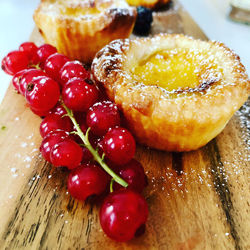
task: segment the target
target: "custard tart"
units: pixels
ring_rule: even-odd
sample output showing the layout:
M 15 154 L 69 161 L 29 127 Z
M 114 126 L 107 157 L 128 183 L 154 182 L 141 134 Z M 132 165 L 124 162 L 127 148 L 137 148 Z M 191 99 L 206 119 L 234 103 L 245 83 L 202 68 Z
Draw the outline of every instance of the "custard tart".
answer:
M 172 0 L 126 0 L 129 5 L 136 6 L 141 6 L 149 8 L 158 8 L 163 6 L 171 1 Z
M 43 0 L 35 11 L 34 14 L 34 19 L 37 26 L 45 41 L 55 46 L 59 52 L 65 54 L 70 58 L 80 60 L 86 63 L 90 63 L 94 57 L 96 52 L 111 41 L 115 39 L 128 37 L 131 33 L 136 19 L 136 9 L 128 5 L 125 0 Z
M 181 35 L 166 35 L 162 34 L 151 38 L 130 40 L 126 39 L 113 41 L 97 53 L 92 65 L 92 70 L 95 81 L 104 87 L 110 99 L 116 102 L 125 116 L 128 126 L 137 138 L 138 142 L 154 148 L 169 151 L 188 151 L 197 149 L 204 145 L 219 134 L 223 129 L 236 110 L 240 108 L 247 99 L 249 92 L 249 80 L 244 67 L 241 63 L 239 57 L 222 43 L 209 41 L 209 42 L 197 40 Z

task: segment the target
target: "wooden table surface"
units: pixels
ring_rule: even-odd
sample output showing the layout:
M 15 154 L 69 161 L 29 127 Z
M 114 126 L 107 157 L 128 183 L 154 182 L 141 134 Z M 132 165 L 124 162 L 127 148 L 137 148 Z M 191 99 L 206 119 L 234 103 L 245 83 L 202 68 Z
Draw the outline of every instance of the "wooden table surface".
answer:
M 204 147 L 199 150 L 187 153 L 169 153 L 137 146 L 136 158 L 143 164 L 149 179 L 149 184 L 144 193 L 149 206 L 150 213 L 146 228 L 146 233 L 141 237 L 134 239 L 127 243 L 117 243 L 106 237 L 100 228 L 98 214 L 101 198 L 97 203 L 85 202 L 79 202 L 70 197 L 66 188 L 67 172 L 55 168 L 42 159 L 38 151 L 41 141 L 39 130 L 40 118 L 35 116 L 27 107 L 23 97 L 15 93 L 13 87 L 10 86 L 0 108 L 0 152 L 0 249 L 250 249 L 249 196 L 250 185 L 249 180 L 249 103 L 244 105 L 230 121 L 222 133 Z M 187 34 L 205 40 L 206 36 L 176 1 L 170 9 L 155 13 L 152 34 L 162 32 Z M 41 43 L 41 39 L 35 31 L 32 35 L 32 40 Z

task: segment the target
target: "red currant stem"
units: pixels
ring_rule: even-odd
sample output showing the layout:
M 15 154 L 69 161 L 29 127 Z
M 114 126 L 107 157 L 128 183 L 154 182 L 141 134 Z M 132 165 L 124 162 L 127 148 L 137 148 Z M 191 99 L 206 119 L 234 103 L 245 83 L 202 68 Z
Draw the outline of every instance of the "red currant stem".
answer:
M 72 131 L 68 133 L 71 134 L 69 135 L 74 134 L 78 135 L 79 134 L 75 131 Z M 62 116 L 62 118 L 67 116 L 69 115 L 65 114 Z
M 39 64 L 30 64 L 29 67 L 30 67 L 41 70 L 41 66 L 40 68 Z
M 101 159 L 104 160 L 105 154 L 103 152 Z
M 110 182 L 110 193 L 114 192 L 113 191 L 113 184 L 115 180 L 114 179 L 113 177 Z
M 81 139 L 84 143 L 85 147 L 90 151 L 95 161 L 97 161 L 100 165 L 114 180 L 115 181 L 124 187 L 128 187 L 128 183 L 126 182 L 113 171 L 112 171 L 104 161 L 103 157 L 100 157 L 97 151 L 93 148 L 88 139 L 88 135 L 90 128 L 87 129 L 85 136 L 81 129 L 74 116 L 72 110 L 70 110 L 63 102 L 62 105 L 65 109 L 69 118 L 70 118 L 73 123 L 76 130 L 75 134 L 77 134 Z

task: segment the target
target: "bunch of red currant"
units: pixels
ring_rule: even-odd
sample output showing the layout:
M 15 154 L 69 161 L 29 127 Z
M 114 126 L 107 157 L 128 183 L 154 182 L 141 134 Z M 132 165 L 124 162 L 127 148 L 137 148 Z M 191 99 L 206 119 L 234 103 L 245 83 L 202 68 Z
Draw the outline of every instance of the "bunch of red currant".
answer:
M 100 210 L 100 222 L 104 231 L 109 237 L 118 241 L 127 241 L 144 232 L 149 209 L 145 200 L 140 194 L 148 183 L 142 165 L 133 158 L 135 153 L 136 145 L 134 138 L 127 129 L 120 127 L 121 123 L 120 113 L 116 105 L 105 98 L 98 88 L 90 79 L 91 75 L 79 61 L 72 61 L 64 55 L 57 53 L 57 49 L 47 43 L 39 47 L 31 42 L 27 42 L 20 45 L 19 50 L 11 52 L 2 60 L 2 68 L 6 73 L 14 75 L 12 82 L 16 90 L 24 96 L 31 110 L 36 114 L 44 117 L 40 126 L 40 133 L 43 138 L 40 149 L 44 159 L 56 166 L 64 166 L 71 170 L 68 177 L 68 190 L 73 197 L 80 200 L 85 200 L 90 196 L 103 194 L 110 186 L 110 193 L 105 199 Z

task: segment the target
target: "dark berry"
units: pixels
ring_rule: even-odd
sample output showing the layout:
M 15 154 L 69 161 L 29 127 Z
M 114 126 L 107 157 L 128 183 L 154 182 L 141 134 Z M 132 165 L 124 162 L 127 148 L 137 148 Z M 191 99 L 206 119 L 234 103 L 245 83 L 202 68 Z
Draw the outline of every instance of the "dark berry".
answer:
M 98 136 L 101 136 L 106 134 L 109 128 L 112 128 L 120 125 L 120 116 L 119 111 L 116 105 L 110 101 L 105 101 L 94 104 L 91 108 L 90 108 L 87 114 L 87 119 L 86 119 L 88 127 L 90 127 L 92 133 Z
M 138 235 L 142 233 L 141 230 L 144 226 L 147 220 L 148 214 L 148 207 L 146 202 L 144 198 L 139 194 L 131 190 L 118 190 L 108 195 L 104 201 L 101 207 L 100 212 L 100 223 L 104 232 L 112 239 L 118 241 L 123 242 L 131 240 L 133 237 Z
M 134 27 L 134 31 L 136 34 L 143 35 L 148 35 L 148 34 L 150 30 L 152 21 L 153 21 L 152 10 L 141 6 L 140 6 L 138 7 L 137 8 L 137 17 L 136 22 Z
M 84 164 L 71 171 L 68 178 L 68 189 L 70 194 L 75 198 L 81 200 L 85 200 L 89 197 L 95 195 L 99 195 L 103 193 L 105 191 L 110 178 L 109 177 L 100 167 L 94 164 Z

